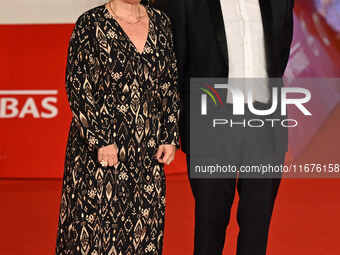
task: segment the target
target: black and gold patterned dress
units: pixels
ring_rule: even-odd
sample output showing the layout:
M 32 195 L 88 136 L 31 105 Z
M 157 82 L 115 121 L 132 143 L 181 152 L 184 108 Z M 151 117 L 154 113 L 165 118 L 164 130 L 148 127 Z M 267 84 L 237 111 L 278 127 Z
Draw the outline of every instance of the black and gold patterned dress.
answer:
M 70 128 L 66 153 L 63 183 L 56 248 L 56 254 L 123 255 L 150 254 L 162 254 L 165 208 L 165 178 L 163 165 L 154 158 L 159 145 L 164 144 L 172 144 L 179 148 L 178 128 L 179 106 L 179 98 L 177 86 L 177 70 L 169 19 L 164 13 L 152 8 L 147 8 L 149 19 L 149 32 L 143 52 L 139 53 L 124 31 L 103 4 L 87 11 L 78 18 L 71 36 L 69 44 L 66 72 L 66 90 L 73 117 Z M 118 162 L 116 166 L 103 168 L 97 160 L 97 148 L 115 143 L 118 148 Z

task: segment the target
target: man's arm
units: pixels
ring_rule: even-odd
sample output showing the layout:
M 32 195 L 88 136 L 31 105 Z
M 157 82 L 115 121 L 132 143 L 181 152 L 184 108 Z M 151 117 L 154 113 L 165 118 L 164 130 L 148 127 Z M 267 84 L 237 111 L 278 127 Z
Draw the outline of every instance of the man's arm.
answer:
M 188 26 L 185 5 L 184 0 L 168 0 L 168 6 L 165 12 L 169 17 L 171 21 L 174 38 L 174 44 L 177 61 L 178 75 L 178 85 L 180 92 L 182 99 L 185 85 L 186 76 L 188 60 L 188 36 L 187 31 Z
M 283 46 L 283 47 L 281 55 L 281 74 L 283 75 L 284 73 L 289 59 L 290 53 L 291 44 L 293 36 L 293 24 L 294 26 L 293 14 L 294 0 L 288 0 L 289 2 L 287 17 L 287 32 Z

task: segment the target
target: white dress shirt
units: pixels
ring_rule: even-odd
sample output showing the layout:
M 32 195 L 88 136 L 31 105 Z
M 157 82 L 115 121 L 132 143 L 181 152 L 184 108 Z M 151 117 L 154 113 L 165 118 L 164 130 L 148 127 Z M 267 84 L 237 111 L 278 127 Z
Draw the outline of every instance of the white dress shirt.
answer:
M 266 60 L 265 43 L 263 27 L 261 13 L 259 4 L 259 0 L 220 0 L 223 16 L 228 46 L 229 68 L 229 78 L 264 78 L 268 78 L 266 66 Z M 261 80 L 261 82 L 248 79 L 236 80 L 237 85 L 243 90 L 245 97 L 245 102 L 247 102 L 247 92 L 245 88 L 248 87 L 252 88 L 253 100 L 264 103 L 268 103 L 270 99 L 270 92 L 268 86 L 268 82 L 264 82 L 265 79 Z M 231 93 L 228 93 L 227 102 L 231 104 L 232 100 Z

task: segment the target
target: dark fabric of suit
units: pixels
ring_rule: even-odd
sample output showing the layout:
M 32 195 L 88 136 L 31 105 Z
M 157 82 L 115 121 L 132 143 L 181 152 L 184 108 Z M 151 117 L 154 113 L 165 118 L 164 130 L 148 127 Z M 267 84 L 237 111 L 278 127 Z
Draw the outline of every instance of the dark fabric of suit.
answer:
M 228 49 L 221 8 L 219 0 L 167 0 L 167 4 L 166 13 L 171 19 L 174 32 L 176 55 L 178 61 L 179 79 L 179 85 L 181 89 L 184 106 L 183 117 L 181 120 L 181 134 L 182 150 L 189 154 L 189 134 L 190 130 L 189 117 L 189 97 L 190 77 L 200 78 L 221 77 L 228 77 L 229 68 L 228 65 Z M 293 31 L 293 20 L 292 9 L 294 4 L 294 0 L 259 0 L 264 28 L 268 77 L 273 78 L 280 78 L 282 77 L 288 61 Z M 275 131 L 276 141 L 276 149 L 278 153 L 287 151 L 288 131 L 284 128 L 278 125 Z M 166 3 L 163 3 L 158 5 L 165 7 Z M 279 116 L 280 109 L 276 112 Z
M 237 216 L 240 229 L 237 254 L 265 255 L 269 224 L 276 195 L 280 184 L 280 179 L 239 179 L 235 179 L 189 179 L 195 199 L 195 255 L 221 255 L 224 244 L 226 227 L 229 221 L 230 209 L 233 202 L 236 186 L 240 197 Z M 219 0 L 162 0 L 160 5 L 171 20 L 174 33 L 176 55 L 183 108 L 181 122 L 181 141 L 182 149 L 187 155 L 188 165 L 190 160 L 190 119 L 189 98 L 190 78 L 228 77 L 229 68 L 227 39 L 224 28 L 223 17 Z M 277 79 L 282 77 L 288 61 L 293 32 L 293 12 L 294 0 L 259 0 L 264 30 L 268 77 Z M 282 164 L 288 145 L 288 130 L 278 125 L 273 130 L 273 152 L 272 159 L 274 164 Z M 235 139 L 234 145 L 225 151 L 225 156 L 232 155 L 229 150 L 238 149 L 245 145 Z M 248 139 L 256 143 L 265 132 L 259 131 L 260 133 L 248 135 Z M 262 150 L 254 147 L 253 157 L 261 157 Z M 279 116 L 280 109 L 274 113 L 274 118 L 283 119 L 287 116 Z M 241 129 L 239 134 L 235 134 L 235 137 L 245 135 Z M 282 83 L 271 84 L 271 86 L 281 87 Z M 238 161 L 245 156 L 240 152 Z
M 276 174 L 274 179 L 272 174 L 266 178 L 261 175 L 254 174 L 251 176 L 247 173 L 242 172 L 236 179 L 236 174 L 229 174 L 228 178 L 196 179 L 191 177 L 190 184 L 195 200 L 195 255 L 221 255 L 224 245 L 226 230 L 230 217 L 230 211 L 233 203 L 236 186 L 240 199 L 238 204 L 237 217 L 237 221 L 240 228 L 237 243 L 237 254 L 241 255 L 264 255 L 266 251 L 269 227 L 275 199 L 277 194 L 281 178 L 280 173 Z M 273 129 L 268 125 L 261 128 L 254 128 L 248 127 L 236 129 L 228 127 L 224 135 L 221 139 L 228 141 L 218 155 L 214 155 L 213 160 L 217 159 L 217 162 L 226 161 L 226 165 L 236 166 L 239 170 L 242 166 L 253 166 L 266 165 L 277 166 L 284 163 L 284 153 L 277 154 L 274 149 L 275 145 L 273 139 L 268 139 L 268 137 L 273 135 Z M 200 155 L 187 154 L 187 164 L 189 169 L 190 164 L 197 165 L 193 162 L 199 161 Z M 256 117 L 247 109 L 243 118 L 247 121 Z M 232 117 L 232 106 L 226 109 L 227 118 Z M 257 103 L 256 109 L 261 109 L 260 103 Z M 262 105 L 263 109 L 268 105 Z

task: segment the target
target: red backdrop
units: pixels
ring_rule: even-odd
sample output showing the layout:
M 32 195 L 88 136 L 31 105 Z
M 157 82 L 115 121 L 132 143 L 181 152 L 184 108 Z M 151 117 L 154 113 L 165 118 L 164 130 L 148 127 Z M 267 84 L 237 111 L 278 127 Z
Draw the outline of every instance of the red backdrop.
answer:
M 71 116 L 64 87 L 66 57 L 68 42 L 73 26 L 74 25 L 0 25 L 0 33 L 5 36 L 6 40 L 0 40 L 0 48 L 5 50 L 0 51 L 1 88 L 3 93 L 0 97 L 0 138 L 1 144 L 0 177 L 61 177 L 67 136 Z M 49 93 L 48 90 L 58 91 L 56 95 L 31 95 L 12 95 L 6 94 L 5 90 L 22 93 L 18 90 L 34 90 Z M 49 104 L 54 111 L 46 109 L 42 105 L 43 100 L 52 97 Z M 44 113 L 49 113 L 53 118 L 46 118 Z M 13 101 L 18 101 L 18 105 L 13 108 Z
M 1 74 L 0 93 L 0 178 L 52 178 L 61 177 L 63 173 L 63 165 L 67 138 L 71 115 L 65 92 L 64 84 L 67 48 L 73 24 L 4 24 L 0 19 L 0 32 L 1 36 L 0 45 L 0 70 Z M 301 77 L 339 76 L 340 72 L 338 68 L 339 64 L 339 45 L 340 35 L 328 25 L 321 15 L 317 14 L 313 1 L 307 1 L 296 1 L 295 11 L 296 17 L 293 51 L 287 72 L 290 76 Z M 184 154 L 178 153 L 175 164 L 166 171 L 173 173 L 185 171 Z M 0 6 L 0 16 L 7 11 Z M 328 113 L 333 109 L 329 108 Z

